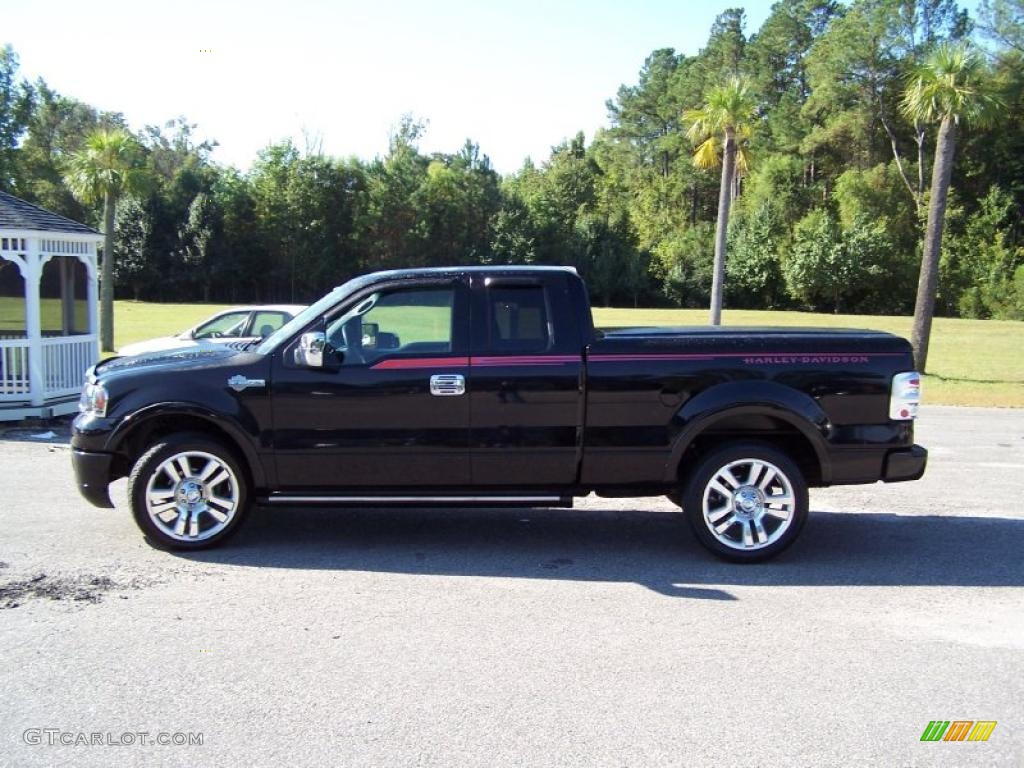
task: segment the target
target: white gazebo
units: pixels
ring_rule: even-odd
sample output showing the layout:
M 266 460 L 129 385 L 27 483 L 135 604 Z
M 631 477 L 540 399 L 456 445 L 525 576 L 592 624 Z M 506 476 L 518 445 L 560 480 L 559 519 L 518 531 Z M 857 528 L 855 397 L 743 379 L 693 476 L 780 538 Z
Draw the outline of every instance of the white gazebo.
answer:
M 97 250 L 104 237 L 91 228 L 0 191 L 0 422 L 33 417 L 51 417 L 74 412 L 86 369 L 98 359 L 98 291 Z

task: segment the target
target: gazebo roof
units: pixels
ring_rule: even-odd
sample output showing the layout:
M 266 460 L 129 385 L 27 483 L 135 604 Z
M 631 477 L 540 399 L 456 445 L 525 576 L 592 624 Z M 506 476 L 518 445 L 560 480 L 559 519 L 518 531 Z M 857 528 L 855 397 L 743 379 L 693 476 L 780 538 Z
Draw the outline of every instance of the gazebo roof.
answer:
M 0 190 L 0 229 L 25 230 L 100 235 L 92 228 L 40 207 Z

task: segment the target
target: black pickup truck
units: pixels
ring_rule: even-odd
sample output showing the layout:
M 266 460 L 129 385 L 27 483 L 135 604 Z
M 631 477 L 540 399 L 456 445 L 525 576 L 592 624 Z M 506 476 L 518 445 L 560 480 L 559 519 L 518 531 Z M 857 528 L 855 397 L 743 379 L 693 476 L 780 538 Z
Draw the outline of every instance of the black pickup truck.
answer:
M 298 505 L 571 506 L 574 497 L 593 493 L 610 497 L 665 495 L 682 506 L 699 540 L 719 556 L 738 561 L 762 560 L 792 544 L 808 516 L 808 486 L 916 480 L 924 473 L 927 451 L 913 443 L 913 427 L 920 391 L 909 344 L 899 337 L 872 331 L 763 328 L 594 329 L 585 286 L 573 269 L 556 267 L 403 269 L 360 276 L 340 286 L 263 341 L 215 350 L 186 349 L 103 361 L 88 371 L 72 441 L 74 467 L 80 492 L 96 506 L 112 507 L 107 485 L 125 475 L 134 518 L 152 544 L 192 550 L 221 543 L 240 526 L 253 502 L 284 508 Z

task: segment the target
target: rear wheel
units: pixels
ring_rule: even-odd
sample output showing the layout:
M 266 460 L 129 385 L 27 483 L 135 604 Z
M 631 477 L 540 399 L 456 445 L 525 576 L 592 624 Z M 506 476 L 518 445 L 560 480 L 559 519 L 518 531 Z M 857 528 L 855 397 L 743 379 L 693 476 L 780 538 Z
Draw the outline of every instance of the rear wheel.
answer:
M 745 442 L 728 444 L 706 456 L 691 475 L 683 494 L 683 509 L 698 539 L 716 555 L 737 562 L 751 562 L 770 559 L 794 542 L 806 521 L 809 506 L 807 484 L 799 468 L 786 454 L 765 443 Z
M 228 538 L 243 522 L 248 506 L 248 485 L 245 473 L 233 453 L 220 443 L 202 435 L 178 434 L 163 438 L 136 461 L 129 478 L 128 493 L 136 523 L 151 541 L 162 548 L 195 550 L 216 546 Z

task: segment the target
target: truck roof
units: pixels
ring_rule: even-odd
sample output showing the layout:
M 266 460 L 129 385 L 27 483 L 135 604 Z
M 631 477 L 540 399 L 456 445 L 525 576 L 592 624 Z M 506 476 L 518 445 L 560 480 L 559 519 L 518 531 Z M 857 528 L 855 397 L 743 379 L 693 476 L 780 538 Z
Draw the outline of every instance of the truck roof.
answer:
M 377 271 L 358 276 L 353 280 L 361 280 L 372 277 L 374 281 L 382 279 L 393 279 L 480 273 L 506 275 L 523 274 L 568 273 L 574 276 L 578 274 L 576 269 L 570 266 L 550 265 L 485 265 L 481 266 L 454 266 L 400 269 Z

